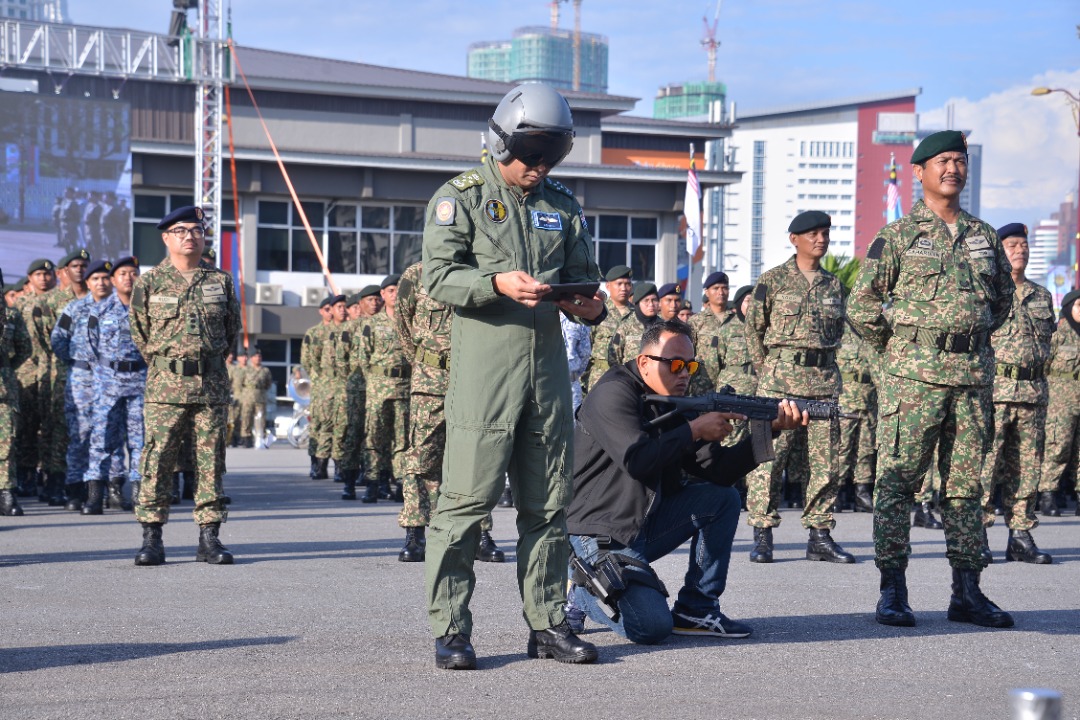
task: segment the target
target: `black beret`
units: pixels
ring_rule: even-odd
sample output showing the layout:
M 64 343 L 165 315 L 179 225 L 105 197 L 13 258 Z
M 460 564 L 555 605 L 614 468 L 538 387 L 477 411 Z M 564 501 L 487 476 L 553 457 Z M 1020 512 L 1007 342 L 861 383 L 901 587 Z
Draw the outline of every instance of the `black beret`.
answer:
M 348 296 L 346 303 L 347 307 L 351 307 L 359 303 L 361 296 L 359 292 L 352 294 Z
M 61 258 L 57 265 L 58 268 L 64 268 L 73 261 L 77 259 L 85 260 L 89 262 L 90 258 L 90 253 L 85 249 L 79 248 L 70 252 Z
M 112 266 L 112 272 L 114 275 L 116 271 L 122 267 L 129 266 L 137 268 L 139 267 L 138 257 L 134 256 L 124 256 L 115 261 Z
M 391 274 L 384 278 L 380 285 L 380 289 L 385 289 L 389 287 L 398 285 L 400 279 L 400 275 L 396 274 Z
M 39 258 L 32 261 L 28 267 L 27 271 L 27 275 L 33 274 L 34 272 L 42 270 L 54 270 L 56 265 L 50 260 L 42 258 Z
M 610 282 L 623 278 L 632 279 L 632 269 L 625 265 L 616 265 L 609 269 L 605 275 L 605 281 Z
M 319 308 L 322 309 L 327 307 L 332 304 L 333 299 L 335 296 L 331 295 L 324 298 L 319 304 Z
M 1008 237 L 1017 236 L 1021 236 L 1025 238 L 1029 237 L 1027 226 L 1021 223 L 1011 223 L 1001 227 L 997 230 L 997 234 L 1000 240 L 1003 240 Z
M 341 294 L 336 294 L 338 295 L 333 295 L 328 298 L 328 305 L 334 305 L 338 303 L 345 303 L 347 299 L 345 295 Z
M 675 283 L 668 283 L 661 286 L 657 294 L 658 294 L 659 299 L 669 295 L 681 295 L 682 290 L 679 284 Z
M 166 215 L 156 227 L 160 230 L 165 230 L 178 223 L 185 222 L 195 222 L 202 223 L 205 218 L 202 208 L 194 206 L 183 206 Z
M 1067 313 L 1071 312 L 1070 305 L 1080 299 L 1080 290 L 1074 290 L 1065 295 L 1062 302 L 1061 317 L 1065 319 Z
M 741 320 L 745 320 L 745 317 L 740 309 L 744 298 L 752 292 L 753 292 L 754 286 L 750 285 L 746 285 L 739 288 L 735 293 L 730 305 L 730 307 L 734 308 Z
M 680 305 L 680 309 L 684 309 L 688 310 L 693 311 L 693 306 L 691 301 L 684 299 Z
M 111 275 L 113 267 L 112 263 L 105 259 L 100 259 L 89 264 L 85 273 L 85 277 L 88 278 L 96 273 L 105 273 Z
M 359 296 L 361 299 L 372 296 L 380 294 L 380 287 L 377 285 L 367 285 L 359 292 Z
M 717 271 L 710 274 L 706 279 L 703 286 L 706 289 L 714 285 L 719 284 L 729 285 L 729 278 L 725 272 Z
M 916 148 L 911 157 L 911 164 L 918 164 L 944 152 L 955 151 L 967 154 L 967 143 L 963 132 L 952 130 L 947 130 L 934 133 L 923 139 Z
M 217 257 L 216 251 L 213 246 L 214 245 L 206 244 L 202 252 L 201 256 L 212 261 L 216 261 Z
M 636 304 L 649 295 L 657 295 L 657 289 L 655 285 L 651 283 L 640 283 L 635 286 L 632 298 L 634 303 Z
M 820 228 L 827 228 L 831 227 L 831 218 L 826 212 L 816 211 L 806 211 L 796 216 L 789 225 L 788 232 L 794 234 L 802 234 Z

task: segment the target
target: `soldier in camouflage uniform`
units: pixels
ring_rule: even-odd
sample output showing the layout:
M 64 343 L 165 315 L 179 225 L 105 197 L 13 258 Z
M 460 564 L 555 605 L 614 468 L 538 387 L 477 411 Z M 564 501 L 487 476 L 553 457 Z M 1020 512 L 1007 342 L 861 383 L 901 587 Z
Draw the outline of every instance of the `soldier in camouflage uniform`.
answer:
M 729 279 L 725 272 L 718 271 L 712 273 L 706 278 L 704 290 L 708 303 L 703 307 L 701 312 L 691 317 L 688 323 L 694 332 L 694 345 L 697 350 L 697 358 L 700 364 L 699 371 L 691 377 L 689 395 L 697 395 L 713 392 L 720 386 L 717 381 L 724 362 L 721 355 L 720 338 L 725 327 L 734 323 L 736 315 L 734 310 L 728 307 L 729 287 Z
M 322 386 L 322 411 L 318 441 L 320 458 L 332 458 L 334 462 L 334 482 L 344 482 L 345 459 L 349 453 L 344 442 L 348 431 L 348 416 L 346 386 L 350 371 L 350 357 L 352 342 L 349 326 L 346 322 L 346 295 L 333 296 L 329 305 L 332 320 L 323 333 L 318 374 L 318 384 Z
M 310 477 L 314 480 L 329 478 L 328 471 L 329 456 L 321 453 L 318 444 L 323 435 L 322 426 L 322 419 L 324 412 L 324 392 L 318 380 L 321 363 L 322 345 L 331 323 L 330 303 L 332 295 L 320 301 L 319 310 L 321 323 L 308 329 L 303 338 L 301 350 L 301 364 L 311 382 L 311 394 L 308 408 L 309 418 L 309 436 L 308 451 L 311 461 Z
M 385 304 L 383 311 L 366 319 L 360 331 L 358 360 L 362 366 L 366 381 L 365 436 L 364 440 L 365 494 L 361 502 L 372 503 L 381 497 L 402 501 L 400 481 L 405 475 L 404 463 L 409 434 L 409 394 L 411 366 L 399 340 L 394 314 L 396 303 L 398 275 L 388 275 L 380 285 L 380 295 Z
M 410 440 L 404 463 L 403 505 L 398 518 L 399 525 L 406 530 L 406 543 L 398 558 L 402 562 L 419 562 L 425 560 L 425 531 L 437 502 L 441 485 L 446 433 L 444 402 L 449 381 L 450 343 L 453 309 L 429 296 L 422 284 L 422 263 L 416 263 L 405 270 L 399 281 L 394 316 L 402 350 L 411 364 L 409 419 Z M 475 559 L 487 562 L 503 562 L 505 557 L 490 535 L 492 521 L 490 512 L 481 524 L 481 540 Z
M 1040 497 L 1040 512 L 1045 516 L 1059 516 L 1060 512 L 1055 497 L 1070 466 L 1075 471 L 1080 460 L 1080 301 L 1080 290 L 1073 290 L 1063 298 L 1060 321 L 1053 336 L 1047 370 L 1049 385 L 1048 416 L 1046 428 L 1046 445 L 1039 487 Z M 1080 501 L 1074 513 L 1080 517 Z
M 224 359 L 235 345 L 240 326 L 239 307 L 231 276 L 200 260 L 205 235 L 202 208 L 187 206 L 175 210 L 157 225 L 169 255 L 163 262 L 137 279 L 130 309 L 132 337 L 149 366 L 145 408 L 146 443 L 140 463 L 141 483 L 136 516 L 143 527 L 143 545 L 135 559 L 136 565 L 161 565 L 165 560 L 161 526 L 168 521 L 173 474 L 184 435 L 191 439 L 195 455 L 196 482 L 194 520 L 201 527 L 196 561 L 230 565 L 234 558 L 219 541 L 220 525 L 228 515 L 222 500 L 222 479 L 225 469 L 225 439 L 230 391 Z
M 3 303 L 0 307 L 0 516 L 22 516 L 23 512 L 16 497 L 17 484 L 16 471 L 16 460 L 13 447 L 18 424 L 19 404 L 19 389 L 15 375 L 15 369 L 22 365 L 31 355 L 32 349 L 29 333 L 19 312 Z
M 796 252 L 786 263 L 763 274 L 758 280 L 747 313 L 745 327 L 748 350 L 758 376 L 758 393 L 809 399 L 837 400 L 841 387 L 836 355 L 843 331 L 844 307 L 843 288 L 838 278 L 820 267 L 820 260 L 828 252 L 831 218 L 818 210 L 798 214 L 789 225 L 789 238 Z M 776 460 L 758 466 L 748 477 L 748 523 L 754 527 L 755 546 L 749 558 L 754 562 L 773 562 L 772 529 L 780 524 L 779 508 L 782 473 L 799 441 L 806 442 L 806 460 L 799 459 L 799 466 L 810 468 L 801 522 L 809 532 L 806 559 L 853 564 L 856 559 L 833 541 L 830 531 L 835 524 L 832 511 L 839 485 L 836 449 L 839 444 L 839 423 L 817 422 L 782 433 L 775 446 Z M 798 472 L 791 466 L 789 476 Z
M 49 337 L 44 335 L 37 321 L 43 314 L 40 302 L 45 293 L 55 286 L 55 265 L 51 260 L 40 258 L 31 262 L 27 271 L 27 282 L 23 294 L 15 303 L 16 322 L 23 326 L 31 340 L 31 355 L 15 368 L 19 397 L 15 447 L 17 480 L 23 496 L 33 495 L 38 489 L 38 466 L 41 459 L 43 409 L 48 406 L 52 357 Z M 42 487 L 40 499 L 49 501 L 51 505 L 63 504 L 63 477 L 54 474 Z
M 250 354 L 249 366 L 242 376 L 242 380 L 240 400 L 241 404 L 241 436 L 248 447 L 254 447 L 254 434 L 253 430 L 255 417 L 261 414 L 264 419 L 264 429 L 266 414 L 266 393 L 271 388 L 273 381 L 269 370 L 261 364 L 261 352 L 255 348 Z
M 840 472 L 839 486 L 842 490 L 854 485 L 854 511 L 873 513 L 872 492 L 876 462 L 877 391 L 874 383 L 872 363 L 877 363 L 877 353 L 868 346 L 859 334 L 848 327 L 837 353 L 837 364 L 842 379 L 841 406 L 846 413 L 857 415 L 857 418 L 840 418 L 839 466 Z
M 109 488 L 108 502 L 111 508 L 129 511 L 133 505 L 124 498 L 123 489 L 126 480 L 130 480 L 132 498 L 137 497 L 140 478 L 138 468 L 144 441 L 143 405 L 146 382 L 147 367 L 132 338 L 130 328 L 130 301 L 139 269 L 137 258 L 129 256 L 117 260 L 112 269 L 114 294 L 92 308 L 87 323 L 88 340 L 94 359 L 94 392 L 97 400 L 93 408 L 88 467 L 84 479 L 89 482 L 108 478 Z M 124 472 L 125 448 L 128 471 Z
M 1053 299 L 1048 290 L 1024 277 L 1029 257 L 1026 225 L 1014 223 L 1000 228 L 997 233 L 1011 268 L 1016 291 L 1008 318 L 993 334 L 991 341 L 995 358 L 993 389 L 994 428 L 990 449 L 984 459 L 981 478 L 984 529 L 994 525 L 995 515 L 992 500 L 996 486 L 1001 486 L 1005 520 L 1010 531 L 1005 559 L 1050 565 L 1052 558 L 1036 546 L 1030 531 L 1038 525 L 1035 508 L 1043 458 L 1048 388 L 1045 373 L 1054 325 Z M 990 553 L 988 543 L 984 548 L 984 556 Z
M 344 460 L 343 481 L 345 486 L 341 498 L 345 500 L 357 500 L 355 488 L 363 473 L 363 447 L 365 439 L 367 383 L 361 359 L 362 354 L 360 345 L 363 339 L 361 331 L 366 320 L 377 313 L 380 288 L 376 285 L 368 285 L 349 299 L 349 318 L 347 322 L 350 339 L 348 377 L 346 383 L 347 413 L 347 427 L 344 445 L 347 454 Z
M 231 353 L 227 361 L 231 392 L 231 400 L 229 412 L 229 422 L 227 432 L 227 436 L 230 446 L 234 447 L 242 445 L 240 432 L 241 422 L 241 404 L 240 400 L 243 388 L 244 377 L 246 373 L 248 356 L 244 354 L 234 357 Z
M 607 293 L 608 297 L 605 301 L 607 315 L 603 323 L 590 329 L 590 338 L 591 348 L 589 364 L 581 380 L 581 389 L 583 394 L 587 393 L 590 385 L 608 370 L 608 349 L 612 338 L 624 321 L 633 318 L 635 306 L 632 300 L 633 288 L 631 267 L 619 264 L 609 269 L 605 276 Z
M 994 229 L 961 209 L 958 202 L 967 178 L 966 138 L 958 131 L 942 131 L 926 137 L 911 158 L 915 178 L 923 184 L 924 196 L 906 216 L 886 226 L 870 246 L 849 300 L 849 319 L 870 346 L 882 352 L 879 383 L 878 470 L 875 498 L 874 534 L 876 563 L 881 572 L 881 594 L 875 619 L 884 625 L 913 626 L 916 619 L 907 601 L 906 568 L 910 551 L 910 506 L 940 440 L 941 506 L 945 529 L 947 556 L 954 573 L 948 619 L 992 627 L 1011 627 L 1013 618 L 989 601 L 980 589 L 982 534 L 980 475 L 992 425 L 990 385 L 993 362 L 990 334 L 1007 320 L 1015 291 L 1011 269 Z M 886 318 L 881 304 L 891 297 L 891 316 Z
M 608 367 L 619 365 L 636 358 L 639 353 L 641 338 L 647 326 L 658 321 L 659 303 L 656 286 L 651 283 L 638 283 L 633 292 L 634 311 L 618 326 L 611 338 L 607 351 Z

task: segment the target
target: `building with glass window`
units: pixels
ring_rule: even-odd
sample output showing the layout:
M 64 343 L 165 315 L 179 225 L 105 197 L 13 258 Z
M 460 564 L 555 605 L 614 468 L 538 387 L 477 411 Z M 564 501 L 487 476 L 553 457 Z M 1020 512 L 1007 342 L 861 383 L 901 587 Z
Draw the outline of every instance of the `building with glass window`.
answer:
M 67 0 L 0 0 L 0 18 L 9 18 L 19 20 L 29 20 L 56 23 L 70 23 Z
M 475 43 L 468 48 L 467 63 L 467 77 L 505 82 L 520 82 L 535 81 L 547 83 L 561 90 L 573 90 L 574 64 L 574 35 L 571 30 L 538 26 L 529 26 L 516 29 L 511 41 L 489 41 Z M 601 35 L 582 32 L 580 38 L 581 65 L 580 92 L 606 93 L 608 82 L 608 39 Z
M 726 95 L 726 86 L 719 82 L 698 82 L 692 83 L 669 84 L 659 89 L 653 105 L 653 117 L 660 119 L 673 119 L 703 117 L 708 116 L 714 103 L 719 102 L 722 109 L 725 107 Z

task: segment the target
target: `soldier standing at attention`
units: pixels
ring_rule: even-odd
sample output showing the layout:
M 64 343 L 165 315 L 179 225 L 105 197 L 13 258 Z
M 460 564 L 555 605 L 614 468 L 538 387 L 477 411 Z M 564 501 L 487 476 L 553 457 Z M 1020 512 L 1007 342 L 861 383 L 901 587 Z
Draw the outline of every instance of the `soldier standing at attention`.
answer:
M 472 566 L 480 539 L 480 524 L 499 500 L 507 470 L 518 515 L 518 581 L 529 631 L 527 655 L 575 663 L 595 662 L 596 647 L 579 639 L 567 625 L 564 611 L 568 556 L 565 509 L 572 495 L 572 421 L 569 373 L 557 314 L 560 309 L 593 325 L 601 323 L 606 312 L 600 295 L 550 303 L 542 300 L 552 283 L 582 283 L 601 279 L 582 209 L 568 189 L 546 176 L 569 153 L 573 142 L 573 123 L 568 102 L 548 86 L 533 82 L 515 87 L 502 99 L 489 122 L 490 159 L 443 185 L 429 203 L 423 243 L 423 281 L 432 297 L 457 309 L 452 331 L 453 363 L 446 402 L 447 448 L 440 499 L 430 527 L 426 569 L 430 626 L 436 638 L 436 667 L 475 669 L 476 657 L 470 641 L 473 619 L 468 607 L 475 582 Z
M 1080 290 L 1073 290 L 1063 298 L 1060 321 L 1052 340 L 1048 366 L 1049 387 L 1048 418 L 1046 430 L 1046 448 L 1039 487 L 1040 495 L 1040 512 L 1045 516 L 1061 516 L 1055 497 L 1070 466 L 1075 470 L 1080 460 L 1080 301 Z M 1080 501 L 1074 513 L 1080 517 Z
M 658 316 L 662 321 L 673 320 L 678 320 L 678 313 L 682 306 L 682 290 L 679 284 L 675 283 L 668 283 L 661 286 L 658 291 L 659 307 Z
M 186 206 L 173 211 L 158 224 L 168 254 L 165 260 L 136 281 L 130 309 L 132 337 L 149 366 L 145 407 L 146 443 L 139 468 L 142 478 L 136 516 L 143 528 L 143 545 L 135 559 L 135 565 L 160 565 L 166 561 L 161 528 L 168 520 L 174 471 L 184 436 L 190 439 L 195 457 L 196 482 L 194 520 L 201 527 L 196 561 L 230 565 L 234 558 L 219 541 L 220 526 L 228 514 L 222 502 L 222 479 L 225 469 L 225 439 L 230 390 L 224 358 L 235 345 L 240 326 L 239 307 L 231 275 L 200 261 L 205 235 L 202 208 Z
M 321 301 L 319 307 L 321 322 L 307 331 L 303 338 L 301 352 L 301 363 L 311 382 L 311 391 L 309 407 L 309 435 L 308 452 L 311 459 L 310 476 L 312 480 L 328 479 L 329 456 L 321 453 L 318 442 L 322 435 L 322 419 L 324 411 L 324 393 L 319 378 L 321 363 L 322 346 L 332 320 L 330 305 L 334 296 L 329 296 Z
M 450 341 L 453 309 L 432 299 L 422 285 L 422 263 L 417 263 L 406 269 L 399 281 L 394 317 L 402 349 L 411 364 L 409 419 L 410 440 L 404 463 L 403 504 L 398 520 L 400 526 L 406 530 L 406 543 L 397 559 L 402 562 L 421 562 L 425 560 L 425 531 L 437 502 L 441 482 L 446 433 L 444 402 L 448 384 L 451 354 Z M 490 512 L 481 524 L 481 539 L 475 559 L 486 562 L 504 562 L 505 556 L 491 537 L 492 520 Z
M 837 277 L 821 268 L 820 262 L 829 250 L 831 216 L 817 210 L 797 214 L 788 227 L 790 241 L 796 252 L 785 264 L 767 271 L 758 279 L 747 314 L 745 329 L 748 349 L 758 377 L 757 392 L 804 399 L 835 400 L 842 389 L 835 356 L 843 333 L 844 315 L 843 287 Z M 800 443 L 805 443 L 809 469 L 801 523 L 809 532 L 806 559 L 853 564 L 856 559 L 832 540 L 830 530 L 835 524 L 832 510 L 838 490 L 837 448 L 839 444 L 839 423 L 813 423 L 784 432 L 775 444 L 776 460 L 761 465 L 748 476 L 748 523 L 754 527 L 755 546 L 749 558 L 754 562 L 772 562 L 773 546 L 772 529 L 780 524 L 779 505 L 783 470 Z M 789 479 L 801 469 L 789 468 Z
M 345 458 L 347 453 L 344 442 L 348 427 L 346 385 L 349 372 L 349 357 L 351 338 L 346 321 L 346 296 L 340 294 L 332 297 L 329 306 L 331 321 L 324 332 L 320 356 L 319 382 L 322 386 L 322 412 L 318 442 L 320 457 L 334 460 L 334 482 L 344 482 Z
M 924 199 L 916 203 L 908 215 L 884 227 L 870 246 L 850 298 L 849 320 L 871 346 L 881 352 L 879 393 L 878 460 L 874 523 L 875 561 L 881 573 L 881 594 L 875 617 L 880 624 L 913 627 L 916 619 L 907 601 L 906 569 L 910 552 L 910 507 L 940 439 L 941 508 L 946 539 L 946 552 L 953 577 L 948 619 L 990 627 L 1011 627 L 1014 619 L 987 599 L 980 588 L 982 537 L 980 474 L 992 427 L 991 392 L 993 356 L 989 335 L 1007 320 L 1015 291 L 1010 264 L 992 227 L 960 209 L 959 201 L 968 173 L 966 138 L 959 131 L 942 131 L 924 138 L 912 155 L 914 177 L 923 185 Z M 885 318 L 882 303 L 891 297 L 891 317 Z
M 236 357 L 231 352 L 227 359 L 227 363 L 231 392 L 231 400 L 229 412 L 229 422 L 227 430 L 227 436 L 231 448 L 242 445 L 240 433 L 241 419 L 241 399 L 244 377 L 247 366 L 247 354 L 242 354 Z
M 16 497 L 17 484 L 15 455 L 13 451 L 19 411 L 19 389 L 14 370 L 27 361 L 31 354 L 32 347 L 28 331 L 20 316 L 14 308 L 10 308 L 5 304 L 0 304 L 0 516 L 22 516 L 23 512 Z
M 625 321 L 618 326 L 609 343 L 607 355 L 609 368 L 621 365 L 638 355 L 640 348 L 640 342 L 646 328 L 658 320 L 659 302 L 656 286 L 651 283 L 637 283 L 632 296 L 635 311 Z
M 32 495 L 37 485 L 38 466 L 42 459 L 42 440 L 46 435 L 42 427 L 44 410 L 49 404 L 49 381 L 52 358 L 49 337 L 43 334 L 37 322 L 44 312 L 40 304 L 43 295 L 56 285 L 55 266 L 51 260 L 40 258 L 31 262 L 27 271 L 27 283 L 23 294 L 16 302 L 17 321 L 25 328 L 31 340 L 31 355 L 15 368 L 19 397 L 15 447 L 18 482 L 24 489 L 24 495 Z M 51 505 L 63 505 L 64 478 L 59 474 L 48 477 L 39 497 Z
M 368 285 L 350 299 L 348 329 L 350 339 L 348 377 L 346 383 L 347 409 L 347 426 L 344 447 L 347 454 L 344 460 L 343 481 L 345 486 L 341 498 L 345 500 L 356 500 L 356 486 L 363 472 L 363 447 L 365 440 L 366 404 L 367 382 L 361 361 L 362 354 L 360 345 L 363 338 L 361 331 L 366 320 L 376 314 L 380 289 L 377 285 Z M 365 501 L 378 502 L 377 490 Z
M 993 434 L 989 451 L 984 459 L 981 477 L 984 533 L 995 521 L 993 498 L 995 487 L 1001 485 L 1005 521 L 1010 531 L 1005 559 L 1037 564 L 1051 564 L 1052 558 L 1036 546 L 1030 531 L 1039 524 L 1035 512 L 1044 448 L 1048 387 L 1045 371 L 1050 355 L 1051 337 L 1055 329 L 1053 299 L 1048 290 L 1024 277 L 1030 254 L 1026 225 L 1013 223 L 1000 228 L 997 233 L 1012 271 L 1011 275 L 1016 288 L 1011 310 L 1003 324 L 993 332 L 991 341 L 995 359 L 993 387 Z M 983 553 L 990 554 L 987 542 Z
M 250 363 L 242 379 L 241 399 L 243 424 L 240 435 L 245 439 L 246 447 L 254 447 L 254 436 L 253 427 L 255 417 L 261 414 L 265 420 L 266 414 L 266 393 L 270 388 L 273 382 L 269 369 L 262 365 L 261 351 L 255 347 L 249 355 Z
M 843 386 L 840 398 L 841 407 L 848 413 L 857 415 L 857 418 L 840 418 L 839 464 L 840 472 L 839 488 L 844 489 L 854 484 L 854 512 L 873 512 L 872 490 L 876 460 L 877 392 L 874 384 L 872 363 L 878 363 L 877 352 L 867 345 L 858 333 L 848 328 L 837 354 L 837 364 L 842 378 Z M 927 514 L 933 517 L 928 503 L 922 508 L 923 522 L 927 522 Z
M 635 308 L 631 298 L 633 294 L 632 269 L 625 265 L 616 265 L 608 270 L 605 276 L 608 297 L 605 301 L 607 312 L 605 320 L 601 324 L 590 328 L 591 355 L 588 367 L 581 379 L 582 394 L 587 393 L 591 383 L 604 374 L 608 368 L 608 350 L 612 338 L 623 322 L 632 317 Z
M 720 370 L 723 366 L 723 361 L 720 356 L 720 335 L 723 328 L 735 321 L 735 312 L 727 307 L 729 292 L 729 279 L 725 272 L 712 272 L 706 279 L 704 290 L 708 303 L 703 307 L 701 312 L 691 317 L 689 324 L 694 331 L 694 343 L 700 365 L 699 371 L 691 377 L 689 394 L 696 395 L 715 391 Z
M 87 323 L 89 345 L 94 359 L 94 392 L 97 400 L 93 407 L 89 451 L 89 462 L 85 477 L 87 482 L 109 478 L 108 504 L 112 509 L 132 510 L 132 504 L 124 498 L 123 487 L 126 479 L 131 481 L 131 499 L 137 498 L 140 479 L 138 468 L 144 441 L 143 407 L 147 366 L 132 338 L 130 328 L 130 304 L 135 281 L 139 273 L 138 259 L 128 256 L 118 259 L 112 266 L 112 281 L 114 294 L 92 307 Z M 122 472 L 126 445 L 127 473 Z

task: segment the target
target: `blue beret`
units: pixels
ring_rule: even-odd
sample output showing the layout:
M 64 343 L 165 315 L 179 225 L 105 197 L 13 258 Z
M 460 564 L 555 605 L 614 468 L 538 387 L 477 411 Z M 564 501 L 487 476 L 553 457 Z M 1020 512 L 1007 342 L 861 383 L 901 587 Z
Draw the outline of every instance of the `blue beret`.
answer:
M 203 210 L 199 207 L 193 206 L 184 206 L 176 209 L 164 217 L 156 227 L 160 230 L 165 230 L 178 223 L 187 222 L 195 222 L 202 223 L 205 218 Z
M 657 289 L 655 285 L 651 283 L 640 283 L 635 286 L 632 298 L 634 303 L 636 304 L 649 295 L 657 295 Z
M 1029 237 L 1027 226 L 1021 223 L 1011 223 L 1001 227 L 997 230 L 997 234 L 1000 240 L 1013 236 L 1021 236 L 1025 238 Z
M 706 289 L 714 285 L 719 284 L 729 285 L 729 279 L 725 272 L 718 271 L 710 274 L 706 279 L 703 287 Z
M 77 259 L 85 260 L 89 262 L 90 258 L 89 252 L 83 248 L 78 248 L 63 256 L 57 264 L 57 267 L 64 268 L 73 261 Z
M 372 296 L 380 294 L 380 286 L 372 284 L 364 287 L 358 294 L 361 299 Z
M 952 130 L 947 130 L 934 133 L 923 139 L 916 148 L 911 157 L 911 164 L 918 164 L 944 152 L 956 151 L 967 154 L 967 143 L 963 132 Z
M 125 256 L 120 258 L 112 264 L 112 274 L 122 267 L 129 266 L 137 268 L 139 267 L 138 257 L 134 256 Z
M 113 266 L 111 262 L 105 259 L 100 259 L 89 264 L 85 273 L 85 277 L 88 278 L 97 273 L 105 273 L 111 276 Z
M 608 270 L 605 276 L 605 281 L 610 282 L 623 278 L 632 279 L 632 272 L 631 268 L 625 265 L 616 265 Z
M 657 294 L 660 299 L 668 295 L 681 295 L 681 287 L 675 283 L 668 283 L 661 286 Z
M 819 211 L 806 211 L 796 216 L 789 225 L 788 232 L 794 234 L 800 234 L 821 228 L 827 228 L 831 227 L 831 217 L 826 213 Z
M 27 275 L 33 274 L 34 272 L 42 270 L 47 270 L 51 271 L 55 269 L 54 263 L 50 260 L 43 258 L 39 258 L 32 261 L 28 267 L 27 271 Z
M 400 275 L 396 274 L 393 274 L 386 276 L 380 285 L 380 289 L 385 289 L 389 287 L 398 285 L 400 279 Z

